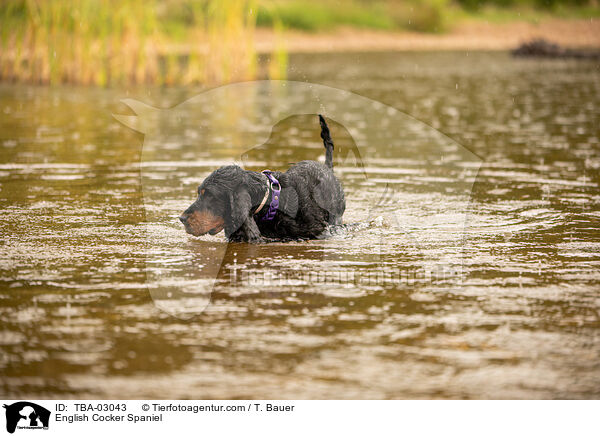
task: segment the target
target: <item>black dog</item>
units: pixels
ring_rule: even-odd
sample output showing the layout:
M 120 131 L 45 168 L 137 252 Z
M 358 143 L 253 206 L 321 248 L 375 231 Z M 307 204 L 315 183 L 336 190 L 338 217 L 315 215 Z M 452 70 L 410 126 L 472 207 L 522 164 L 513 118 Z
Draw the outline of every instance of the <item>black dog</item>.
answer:
M 243 242 L 263 242 L 269 240 L 294 240 L 323 238 L 327 235 L 329 227 L 333 225 L 340 225 L 345 208 L 345 201 L 343 189 L 333 172 L 333 144 L 328 127 L 323 117 L 319 115 L 321 134 L 326 151 L 325 165 L 312 161 L 302 161 L 295 164 L 286 172 L 259 172 L 248 171 L 234 165 L 221 167 L 205 179 L 198 189 L 198 198 L 183 214 L 180 218 L 185 227 L 187 233 L 198 236 L 208 233 L 214 235 L 224 229 L 228 241 Z

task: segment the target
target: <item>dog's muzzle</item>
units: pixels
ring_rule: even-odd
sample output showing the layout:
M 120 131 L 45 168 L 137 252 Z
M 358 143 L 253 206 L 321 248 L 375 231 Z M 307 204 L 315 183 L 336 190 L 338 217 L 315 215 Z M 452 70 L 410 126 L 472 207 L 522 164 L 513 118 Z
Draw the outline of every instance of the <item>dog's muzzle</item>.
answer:
M 180 216 L 179 219 L 185 227 L 186 232 L 195 236 L 200 236 L 207 233 L 214 235 L 220 232 L 224 227 L 224 218 L 215 215 L 208 211 L 194 211 L 194 212 Z

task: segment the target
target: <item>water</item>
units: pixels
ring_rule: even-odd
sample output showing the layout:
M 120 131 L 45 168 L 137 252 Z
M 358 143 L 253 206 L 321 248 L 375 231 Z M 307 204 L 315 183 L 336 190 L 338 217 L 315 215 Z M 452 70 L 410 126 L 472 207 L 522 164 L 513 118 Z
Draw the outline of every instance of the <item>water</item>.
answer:
M 158 135 L 141 135 L 121 125 L 110 114 L 132 114 L 119 100 L 127 96 L 167 109 L 197 94 L 201 89 L 106 90 L 79 88 L 0 87 L 0 226 L 2 230 L 0 314 L 0 394 L 5 397 L 154 398 L 594 398 L 600 397 L 600 179 L 600 71 L 597 62 L 516 60 L 503 53 L 460 53 L 384 53 L 292 56 L 289 77 L 344 89 L 397 108 L 426 124 L 405 118 L 407 133 L 398 137 L 399 125 L 375 129 L 373 120 L 350 118 L 331 125 L 336 148 L 336 172 L 345 186 L 348 203 L 344 221 L 359 224 L 329 240 L 267 245 L 226 244 L 222 235 L 196 238 L 186 235 L 175 217 L 193 201 L 196 185 L 215 168 L 242 156 L 251 169 L 284 169 L 289 162 L 322 157 L 317 120 L 308 114 L 284 119 L 271 133 L 265 106 L 251 113 L 231 113 L 226 106 L 181 110 L 162 124 Z M 354 161 L 352 149 L 371 134 L 375 138 Z M 260 148 L 248 146 L 263 134 L 269 141 Z M 352 114 L 341 102 L 332 109 Z M 201 134 L 208 126 L 212 135 L 209 142 Z

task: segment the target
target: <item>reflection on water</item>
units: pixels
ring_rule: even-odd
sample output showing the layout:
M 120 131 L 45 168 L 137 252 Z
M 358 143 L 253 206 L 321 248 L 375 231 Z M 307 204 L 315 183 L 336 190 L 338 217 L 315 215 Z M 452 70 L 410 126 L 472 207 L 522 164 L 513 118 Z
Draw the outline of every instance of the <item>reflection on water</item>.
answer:
M 140 170 L 142 136 L 121 126 L 110 115 L 128 110 L 118 103 L 125 91 L 7 86 L 0 87 L 0 226 L 3 236 L 1 249 L 0 338 L 1 394 L 6 397 L 37 397 L 280 398 L 598 398 L 600 394 L 600 239 L 599 142 L 600 86 L 598 65 L 592 62 L 515 60 L 502 53 L 407 53 L 402 54 L 300 55 L 291 59 L 291 77 L 346 89 L 395 107 L 431 125 L 483 158 L 474 186 L 466 229 L 462 230 L 462 199 L 456 181 L 475 170 L 467 163 L 456 162 L 453 174 L 434 172 L 431 157 L 411 148 L 410 132 L 404 144 L 376 142 L 363 157 L 364 169 L 342 155 L 352 148 L 359 119 L 332 125 L 337 154 L 336 172 L 344 184 L 348 201 L 345 223 L 361 223 L 327 240 L 262 246 L 224 243 L 223 235 L 190 238 L 176 222 L 177 214 L 192 201 L 196 185 L 217 166 L 231 162 L 247 151 L 249 136 L 268 128 L 256 115 L 230 114 L 214 126 L 216 139 L 205 145 L 194 128 L 194 114 L 165 129 L 161 151 Z M 285 168 L 289 162 L 322 156 L 318 129 L 310 116 L 296 116 L 280 122 L 265 145 L 246 156 L 250 168 Z M 206 305 L 201 315 L 190 318 L 170 316 L 156 307 L 148 291 L 153 286 L 179 293 L 163 300 L 176 302 L 178 310 Z M 168 108 L 193 95 L 192 89 L 135 91 L 133 97 Z M 217 134 L 230 120 L 246 119 L 240 134 Z M 212 293 L 197 292 L 209 275 L 218 278 Z M 141 191 L 154 188 L 158 202 L 145 204 Z M 450 266 L 450 275 L 435 269 L 440 265 Z M 452 266 L 460 267 L 460 278 L 452 274 Z

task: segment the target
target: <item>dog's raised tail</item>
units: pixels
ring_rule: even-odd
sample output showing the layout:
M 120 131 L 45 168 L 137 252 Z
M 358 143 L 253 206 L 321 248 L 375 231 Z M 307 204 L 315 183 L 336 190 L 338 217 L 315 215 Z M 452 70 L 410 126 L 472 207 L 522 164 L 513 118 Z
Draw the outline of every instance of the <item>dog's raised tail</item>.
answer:
M 320 135 L 323 141 L 326 150 L 326 154 L 325 165 L 330 168 L 333 168 L 333 156 L 334 144 L 331 138 L 329 129 L 327 124 L 323 116 L 319 113 L 319 118 L 321 129 L 321 133 Z

